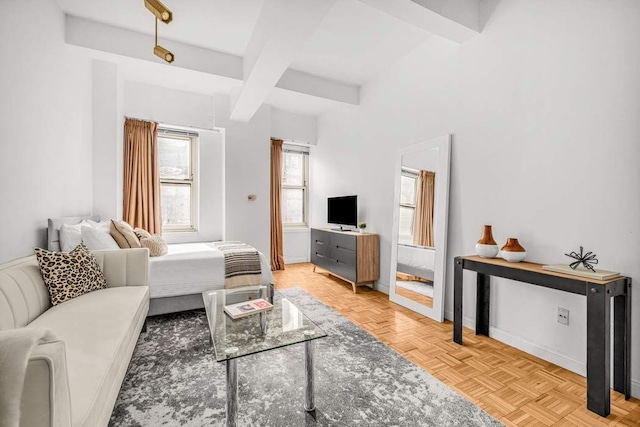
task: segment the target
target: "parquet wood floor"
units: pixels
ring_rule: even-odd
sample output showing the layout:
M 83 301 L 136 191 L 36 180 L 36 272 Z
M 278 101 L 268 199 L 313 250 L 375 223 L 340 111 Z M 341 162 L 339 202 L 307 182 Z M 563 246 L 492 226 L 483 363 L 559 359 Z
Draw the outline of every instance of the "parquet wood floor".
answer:
M 300 287 L 356 324 L 458 392 L 505 424 L 513 426 L 605 426 L 609 425 L 640 426 L 640 401 L 636 399 L 624 400 L 624 395 L 611 391 L 611 413 L 606 419 L 586 410 L 586 381 L 583 377 L 488 337 L 475 335 L 473 330 L 464 329 L 464 346 L 458 346 L 452 342 L 452 322 L 439 323 L 389 301 L 387 295 L 361 286 L 354 295 L 350 284 L 323 273 L 312 273 L 313 265 L 305 264 L 286 265 L 286 270 L 274 272 L 276 288 Z

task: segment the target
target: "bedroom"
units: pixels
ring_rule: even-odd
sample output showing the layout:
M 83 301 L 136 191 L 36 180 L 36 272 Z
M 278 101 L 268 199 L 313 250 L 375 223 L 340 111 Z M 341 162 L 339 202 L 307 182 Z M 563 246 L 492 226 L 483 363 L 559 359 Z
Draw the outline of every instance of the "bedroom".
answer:
M 637 195 L 640 172 L 634 166 L 640 156 L 638 116 L 640 109 L 639 5 L 633 1 L 545 1 L 503 0 L 461 1 L 459 9 L 475 13 L 480 23 L 474 36 L 460 44 L 435 35 L 375 7 L 376 1 L 336 1 L 309 45 L 290 58 L 293 70 L 321 80 L 283 81 L 250 108 L 256 110 L 249 121 L 231 120 L 231 87 L 242 87 L 242 57 L 264 2 L 163 2 L 174 11 L 174 22 L 158 26 L 160 41 L 176 53 L 170 66 L 153 56 L 153 20 L 142 0 L 130 3 L 8 0 L 2 3 L 8 18 L 0 28 L 0 45 L 3 55 L 0 82 L 3 140 L 0 150 L 2 182 L 2 263 L 32 254 L 35 246 L 46 247 L 46 219 L 89 214 L 122 219 L 122 132 L 125 116 L 196 128 L 201 135 L 201 176 L 200 234 L 187 240 L 239 240 L 270 254 L 269 138 L 276 137 L 310 144 L 309 226 L 326 227 L 328 197 L 358 195 L 358 220 L 367 222 L 367 230 L 380 236 L 380 276 L 375 287 L 381 294 L 389 294 L 393 234 L 395 159 L 399 148 L 446 134 L 452 135 L 444 310 L 445 319 L 453 319 L 453 257 L 473 253 L 484 224 L 492 224 L 498 245 L 515 235 L 527 250 L 527 261 L 558 264 L 581 245 L 597 253 L 602 267 L 635 279 L 640 273 L 637 261 L 640 205 Z M 492 290 L 491 336 L 494 340 L 584 377 L 586 370 L 586 310 L 583 297 L 499 280 Z M 317 288 L 338 306 L 361 302 L 373 312 L 383 309 L 370 301 L 372 292 L 364 289 L 353 297 L 345 284 L 310 273 L 311 265 L 302 263 L 283 271 L 283 283 L 318 280 Z M 497 395 L 482 408 L 505 424 L 535 404 L 532 397 L 504 404 L 493 389 L 478 397 L 456 386 L 455 372 L 445 370 L 439 378 L 477 405 L 485 397 Z M 285 253 L 297 242 L 300 250 L 286 255 L 290 260 L 309 260 L 309 231 L 285 232 Z M 640 396 L 639 331 L 632 329 L 632 396 Z M 607 421 L 638 420 L 637 401 L 620 400 Z M 474 326 L 473 276 L 465 279 L 465 327 Z M 569 327 L 557 323 L 558 307 L 571 310 Z M 437 1 L 414 2 L 444 15 Z M 198 14 L 210 16 L 211 25 L 197 30 Z M 196 53 L 209 50 L 217 53 L 206 61 Z M 214 196 L 201 196 L 208 182 Z M 583 404 L 574 404 L 572 412 L 586 411 Z M 202 163 L 208 154 L 215 167 Z M 290 32 L 306 33 L 295 25 Z

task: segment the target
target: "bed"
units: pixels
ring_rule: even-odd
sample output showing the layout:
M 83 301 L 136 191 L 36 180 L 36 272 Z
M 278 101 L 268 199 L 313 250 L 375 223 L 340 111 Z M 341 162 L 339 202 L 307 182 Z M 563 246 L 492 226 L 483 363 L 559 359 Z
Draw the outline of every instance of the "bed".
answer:
M 224 255 L 210 243 L 204 242 L 192 243 L 168 244 L 169 249 L 167 255 L 149 258 L 149 283 L 150 301 L 149 316 L 167 313 L 182 311 L 204 307 L 201 293 L 208 290 L 215 290 L 224 288 Z M 49 250 L 60 251 L 59 230 L 63 224 L 72 225 L 77 224 L 84 220 L 99 222 L 100 218 L 96 216 L 80 216 L 76 217 L 53 218 L 48 220 L 48 232 L 47 241 Z M 269 262 L 263 253 L 259 253 L 261 266 L 262 285 L 271 285 L 273 280 Z
M 398 250 L 397 271 L 422 278 L 432 281 L 434 280 L 435 249 L 405 244 L 398 244 Z

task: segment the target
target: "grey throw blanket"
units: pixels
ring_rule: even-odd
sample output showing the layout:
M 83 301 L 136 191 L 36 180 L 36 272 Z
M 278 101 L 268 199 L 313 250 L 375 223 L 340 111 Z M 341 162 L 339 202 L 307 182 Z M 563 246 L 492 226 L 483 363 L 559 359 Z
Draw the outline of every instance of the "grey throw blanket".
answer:
M 230 288 L 260 285 L 262 281 L 261 272 L 261 266 L 259 252 L 251 246 L 241 242 L 214 242 L 213 245 L 224 254 L 225 275 L 224 288 Z

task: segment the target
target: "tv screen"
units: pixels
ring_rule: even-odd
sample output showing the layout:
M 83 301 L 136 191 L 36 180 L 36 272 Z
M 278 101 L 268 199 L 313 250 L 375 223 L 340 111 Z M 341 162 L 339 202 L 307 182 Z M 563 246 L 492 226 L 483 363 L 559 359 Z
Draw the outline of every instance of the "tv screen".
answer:
M 349 196 L 328 198 L 328 223 L 335 224 L 357 226 L 357 196 Z

